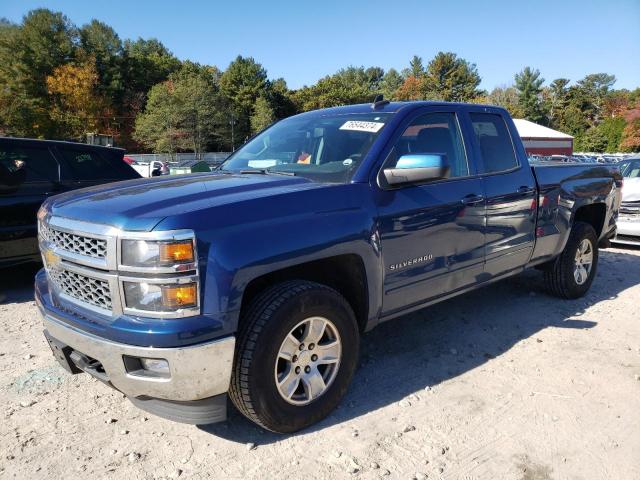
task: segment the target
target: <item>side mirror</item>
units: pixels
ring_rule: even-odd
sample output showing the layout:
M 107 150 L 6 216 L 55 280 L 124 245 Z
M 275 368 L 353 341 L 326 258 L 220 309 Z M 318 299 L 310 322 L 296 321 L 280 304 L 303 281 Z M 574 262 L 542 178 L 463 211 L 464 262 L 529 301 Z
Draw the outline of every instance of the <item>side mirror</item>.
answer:
M 430 181 L 443 179 L 449 177 L 450 167 L 445 153 L 430 153 L 428 154 L 410 154 L 401 156 L 398 160 L 395 168 L 387 168 L 383 170 L 386 181 L 389 185 L 396 186 L 406 184 L 424 183 Z

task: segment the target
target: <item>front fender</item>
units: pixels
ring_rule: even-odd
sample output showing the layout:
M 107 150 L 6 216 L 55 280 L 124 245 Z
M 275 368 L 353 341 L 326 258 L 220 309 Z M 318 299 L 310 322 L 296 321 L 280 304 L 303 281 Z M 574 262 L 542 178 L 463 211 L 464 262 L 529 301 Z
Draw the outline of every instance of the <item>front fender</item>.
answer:
M 255 202 L 227 205 L 223 212 L 220 208 L 200 213 L 198 218 L 169 219 L 158 226 L 158 229 L 191 228 L 196 230 L 202 286 L 202 302 L 203 312 L 214 314 L 223 313 L 226 320 L 224 334 L 236 332 L 245 289 L 252 280 L 267 274 L 309 262 L 346 254 L 356 255 L 361 258 L 366 273 L 370 317 L 377 315 L 381 301 L 382 283 L 379 251 L 375 235 L 374 210 L 368 185 L 362 184 L 333 185 L 332 188 L 290 193 L 287 202 L 271 198 L 262 200 L 260 206 Z M 221 222 L 221 216 L 228 218 L 227 222 Z

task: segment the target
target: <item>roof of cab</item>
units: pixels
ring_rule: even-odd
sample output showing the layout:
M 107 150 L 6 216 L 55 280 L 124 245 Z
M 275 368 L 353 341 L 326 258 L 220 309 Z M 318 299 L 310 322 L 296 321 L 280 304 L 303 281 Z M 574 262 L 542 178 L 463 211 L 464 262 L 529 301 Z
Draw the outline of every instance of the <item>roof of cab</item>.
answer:
M 339 106 L 309 111 L 299 114 L 312 116 L 317 115 L 330 115 L 376 113 L 396 113 L 403 109 L 412 110 L 416 108 L 428 106 L 449 106 L 453 105 L 460 106 L 495 108 L 502 108 L 497 106 L 489 105 L 473 104 L 452 102 L 434 101 L 395 101 L 378 106 L 374 108 L 372 103 Z
M 19 143 L 49 144 L 72 147 L 91 148 L 99 149 L 120 150 L 124 151 L 125 150 L 117 147 L 110 147 L 83 143 L 70 141 L 38 139 L 18 137 L 6 137 L 0 136 L 0 141 L 7 141 Z

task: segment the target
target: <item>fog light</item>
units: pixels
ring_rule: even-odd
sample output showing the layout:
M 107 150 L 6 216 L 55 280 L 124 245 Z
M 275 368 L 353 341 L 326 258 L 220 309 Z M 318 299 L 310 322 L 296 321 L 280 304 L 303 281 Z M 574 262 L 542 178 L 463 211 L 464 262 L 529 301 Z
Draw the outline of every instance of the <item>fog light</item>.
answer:
M 144 358 L 140 358 L 140 363 L 143 369 L 149 371 L 160 374 L 164 376 L 169 376 L 169 365 L 167 360 L 163 359 Z

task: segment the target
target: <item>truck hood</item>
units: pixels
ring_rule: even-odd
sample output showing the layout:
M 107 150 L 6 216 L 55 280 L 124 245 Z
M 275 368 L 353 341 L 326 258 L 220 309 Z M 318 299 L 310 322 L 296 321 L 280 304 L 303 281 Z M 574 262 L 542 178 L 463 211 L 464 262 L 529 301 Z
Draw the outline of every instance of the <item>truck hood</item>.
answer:
M 633 202 L 640 201 L 640 178 L 625 178 L 623 187 L 622 192 L 622 202 Z
M 313 189 L 323 186 L 301 177 L 292 177 L 276 175 L 203 173 L 190 175 L 139 179 L 108 184 L 72 191 L 52 197 L 44 205 L 54 215 L 85 221 L 110 225 L 126 230 L 139 231 L 150 231 L 164 218 L 211 207 L 293 191 Z

